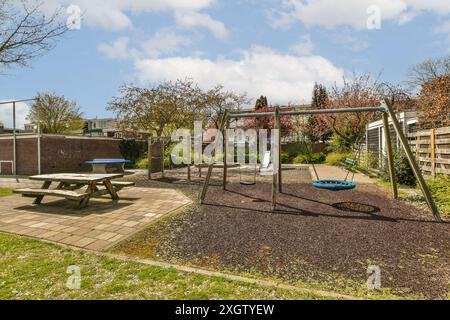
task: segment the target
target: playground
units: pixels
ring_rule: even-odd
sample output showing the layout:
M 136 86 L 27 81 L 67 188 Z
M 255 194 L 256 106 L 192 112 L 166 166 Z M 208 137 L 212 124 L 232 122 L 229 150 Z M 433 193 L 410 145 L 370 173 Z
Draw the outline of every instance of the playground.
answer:
M 101 197 L 74 210 L 67 201 L 52 198 L 57 193 L 71 194 L 75 191 L 49 189 L 44 203 L 31 205 L 29 199 L 12 196 L 1 203 L 0 231 L 99 252 L 113 253 L 128 259 L 150 259 L 151 263 L 160 263 L 192 268 L 193 272 L 216 272 L 288 285 L 309 290 L 331 292 L 358 298 L 418 298 L 433 299 L 448 298 L 450 282 L 450 259 L 448 248 L 450 233 L 446 212 L 442 215 L 391 108 L 385 104 L 378 107 L 316 110 L 284 110 L 278 107 L 268 112 L 256 114 L 250 111 L 225 112 L 219 123 L 220 132 L 228 128 L 233 120 L 252 118 L 272 118 L 271 135 L 255 163 L 223 161 L 235 150 L 250 148 L 249 140 L 233 140 L 231 148 L 226 135 L 223 150 L 213 155 L 223 160 L 199 165 L 174 165 L 177 155 L 171 148 L 171 138 L 150 138 L 148 145 L 148 162 L 144 170 L 114 175 L 98 173 L 95 179 L 103 175 L 118 187 L 129 186 L 117 202 L 113 194 L 94 187 L 86 196 Z M 356 170 L 361 154 L 360 145 L 337 166 L 310 163 L 285 164 L 281 155 L 281 135 L 275 129 L 281 129 L 281 117 L 329 113 L 368 113 L 381 113 L 386 128 L 390 119 L 411 167 L 411 173 L 417 180 L 424 201 L 420 206 L 401 200 L 399 194 L 402 186 L 398 184 L 389 129 L 385 131 L 389 187 L 381 186 L 378 181 Z M 40 176 L 47 183 L 51 180 L 83 186 L 88 173 Z M 25 184 L 32 182 L 13 178 L 11 184 L 16 193 L 34 196 Z M 369 270 L 380 270 L 380 288 L 368 287 Z M 105 160 L 89 161 L 94 172 L 106 172 Z M 304 141 L 305 149 L 315 147 Z M 219 145 L 215 139 L 210 146 Z M 128 160 L 120 160 L 121 167 Z
M 448 247 L 450 240 L 450 230 L 447 223 L 436 224 L 428 211 L 391 198 L 388 191 L 380 187 L 363 175 L 357 175 L 358 188 L 339 192 L 315 189 L 311 184 L 312 178 L 311 169 L 307 165 L 283 170 L 284 190 L 279 196 L 277 210 L 271 211 L 271 192 L 272 178 L 258 176 L 255 186 L 244 186 L 240 184 L 239 169 L 230 170 L 226 192 L 222 190 L 220 171 L 215 171 L 211 178 L 211 185 L 203 205 L 194 203 L 183 210 L 166 217 L 129 239 L 115 246 L 114 252 L 142 258 L 149 258 L 204 268 L 273 279 L 302 286 L 308 286 L 365 297 L 380 295 L 386 298 L 395 295 L 399 297 L 446 298 L 450 277 Z M 143 174 L 132 179 L 138 186 L 177 189 L 195 201 L 202 186 L 202 179 L 196 178 L 191 182 L 186 180 L 186 169 L 181 169 L 168 172 L 166 177 L 148 181 Z M 367 290 L 367 268 L 371 265 L 378 265 L 382 270 L 382 292 Z M 340 168 L 323 166 L 321 172 L 345 173 Z
M 233 166 L 210 164 L 205 177 L 194 177 L 192 170 L 185 168 L 164 172 L 162 176 L 148 180 L 144 177 L 135 182 L 139 185 L 162 188 L 175 188 L 190 196 L 194 204 L 181 212 L 166 217 L 135 236 L 119 244 L 112 250 L 129 255 L 155 259 L 198 267 L 272 279 L 302 286 L 311 286 L 352 295 L 415 298 L 448 298 L 450 279 L 448 245 L 450 241 L 450 230 L 447 222 L 443 220 L 424 178 L 395 119 L 394 124 L 428 206 L 419 207 L 400 200 L 394 167 L 391 159 L 392 147 L 387 142 L 391 183 L 389 188 L 383 188 L 373 179 L 351 170 L 357 160 L 348 158 L 342 167 L 322 165 L 284 165 L 279 157 L 272 157 L 270 165 L 262 158 L 259 170 L 252 171 L 252 165 Z M 375 267 L 381 269 L 382 285 L 380 290 L 371 291 L 367 287 L 368 268 Z M 377 109 L 353 109 L 346 112 L 385 112 L 384 120 L 387 125 L 390 107 Z M 283 112 L 276 108 L 273 113 L 255 116 L 275 116 L 275 128 L 280 128 L 279 120 Z M 255 117 L 254 113 L 229 114 L 229 118 Z M 274 137 L 269 154 L 281 153 L 273 144 L 281 137 Z M 287 111 L 283 114 L 297 114 L 303 111 Z M 221 124 L 227 126 L 227 114 Z M 384 138 L 391 140 L 388 132 Z M 223 158 L 228 154 L 225 148 Z

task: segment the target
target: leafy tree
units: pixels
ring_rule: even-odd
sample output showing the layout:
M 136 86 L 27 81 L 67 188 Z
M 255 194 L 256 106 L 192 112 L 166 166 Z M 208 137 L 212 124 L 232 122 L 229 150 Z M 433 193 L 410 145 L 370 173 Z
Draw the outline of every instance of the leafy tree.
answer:
M 302 131 L 304 138 L 312 142 L 325 141 L 331 136 L 332 132 L 329 124 L 325 121 L 321 115 L 310 115 L 307 119 L 306 123 L 302 127 Z M 312 109 L 325 109 L 327 105 L 328 101 L 328 93 L 326 87 L 320 84 L 315 83 L 313 91 L 313 98 L 311 106 Z
M 60 18 L 61 12 L 57 11 L 48 16 L 44 15 L 40 10 L 43 3 L 30 0 L 15 1 L 13 0 L 0 0 L 0 68 L 17 65 L 22 66 L 27 66 L 30 60 L 45 53 L 53 48 L 57 39 L 61 37 L 68 29 L 65 23 L 62 23 Z
M 268 106 L 268 100 L 266 96 L 262 96 L 258 99 L 257 100 L 255 106 L 255 110 L 258 110 L 264 108 Z
M 384 97 L 383 85 L 369 75 L 358 75 L 354 74 L 353 78 L 349 80 L 344 78 L 343 86 L 334 85 L 331 90 L 326 108 L 332 109 L 347 108 L 370 107 L 375 107 L 379 106 L 380 102 Z M 344 141 L 346 145 L 354 147 L 365 137 L 366 125 L 378 116 L 374 113 L 365 112 L 363 113 L 358 113 L 346 113 L 328 114 L 321 117 L 332 129 L 334 133 L 340 137 Z
M 263 117 L 247 118 L 245 121 L 243 127 L 245 129 L 255 129 L 258 131 L 262 129 L 272 130 L 275 126 L 275 116 L 261 116 Z M 280 116 L 281 128 L 281 133 L 284 135 L 289 135 L 294 129 L 292 118 L 291 116 Z M 274 112 L 275 107 L 271 106 L 267 106 L 256 111 L 255 113 L 259 113 Z
M 416 107 L 417 111 L 418 111 L 420 127 L 426 129 L 450 126 L 450 74 L 448 75 L 435 78 L 425 83 L 422 88 L 417 100 Z
M 48 134 L 63 134 L 77 132 L 82 130 L 84 123 L 80 109 L 76 106 L 75 102 L 68 101 L 64 96 L 48 93 L 42 93 L 37 96 L 37 99 L 32 106 L 27 119 L 33 123 L 40 123 L 41 131 Z

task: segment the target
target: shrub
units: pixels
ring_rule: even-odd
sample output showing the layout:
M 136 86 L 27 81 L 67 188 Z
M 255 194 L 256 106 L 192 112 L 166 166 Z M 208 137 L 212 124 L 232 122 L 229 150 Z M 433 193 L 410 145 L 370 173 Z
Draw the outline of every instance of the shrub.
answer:
M 309 162 L 308 163 L 308 158 L 304 155 L 298 155 L 298 156 L 294 158 L 293 162 L 296 164 L 308 164 Z
M 149 165 L 148 158 L 146 157 L 139 159 L 136 163 L 135 167 L 139 169 L 148 169 L 148 163 Z
M 326 159 L 326 155 L 322 152 L 318 153 L 313 154 L 312 159 L 313 163 L 318 164 L 324 163 Z
M 369 152 L 364 152 L 366 153 L 362 154 L 361 160 L 360 167 L 366 170 L 377 169 L 378 169 L 379 165 L 379 157 L 377 153 Z
M 333 152 L 335 153 L 330 153 L 326 158 L 326 159 L 325 163 L 329 165 L 336 166 L 341 166 L 344 161 L 348 158 L 353 159 L 354 157 L 355 156 L 349 153 L 341 153 Z
M 292 157 L 290 153 L 286 152 L 281 152 L 281 162 L 284 163 L 292 163 Z
M 403 151 L 396 150 L 393 154 L 394 166 L 398 183 L 407 186 L 411 186 L 413 187 L 417 185 L 417 181 L 414 174 L 413 170 L 410 166 L 406 156 Z M 384 161 L 384 165 L 381 170 L 381 178 L 385 181 L 390 181 L 389 167 L 387 157 L 385 157 Z
M 324 162 L 326 158 L 325 154 L 323 153 L 317 153 L 311 154 L 307 153 L 309 154 L 301 154 L 294 158 L 293 162 L 297 164 L 320 164 Z
M 327 143 L 328 150 L 332 152 L 338 153 L 342 153 L 342 154 L 350 152 L 352 150 L 352 146 L 340 136 L 336 134 L 333 134 L 331 138 Z
M 131 161 L 131 164 L 127 167 L 134 167 L 138 161 L 144 157 L 148 149 L 148 143 L 147 141 L 135 140 L 125 140 L 125 139 L 120 141 L 119 146 L 123 158 Z
M 450 214 L 450 176 L 446 175 L 439 175 L 432 179 L 427 179 L 427 183 L 434 198 L 445 215 Z

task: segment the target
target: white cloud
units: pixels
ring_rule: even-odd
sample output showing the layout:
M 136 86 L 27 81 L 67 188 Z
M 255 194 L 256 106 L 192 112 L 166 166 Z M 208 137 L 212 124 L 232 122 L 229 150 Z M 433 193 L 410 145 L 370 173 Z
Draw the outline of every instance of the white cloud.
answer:
M 415 18 L 420 14 L 418 11 L 409 11 L 411 12 L 406 12 L 400 15 L 398 19 L 398 21 L 399 25 L 403 25 L 411 21 Z
M 154 36 L 149 40 L 143 42 L 141 46 L 145 54 L 153 58 L 159 57 L 162 54 L 172 54 L 178 51 L 182 47 L 187 46 L 191 44 L 191 40 L 185 36 L 177 34 L 174 30 L 166 28 L 156 32 Z
M 450 20 L 449 20 L 447 21 L 446 21 L 436 27 L 435 27 L 433 31 L 437 34 L 441 34 L 446 35 L 447 39 L 448 52 L 449 51 L 450 53 Z
M 199 27 L 208 29 L 216 37 L 222 39 L 226 38 L 230 32 L 228 30 L 222 22 L 215 20 L 206 14 L 190 11 L 188 12 L 182 11 L 180 12 L 176 12 L 176 22 L 179 27 L 190 29 Z
M 309 34 L 301 37 L 299 42 L 291 46 L 290 45 L 289 51 L 300 56 L 305 56 L 312 55 L 315 46 L 311 39 L 310 35 Z
M 110 44 L 106 43 L 101 43 L 97 46 L 97 50 L 105 56 L 106 58 L 114 60 L 122 60 L 131 58 L 132 53 L 129 47 L 129 38 L 125 37 L 122 37 Z
M 434 28 L 434 32 L 437 33 L 446 33 L 450 34 L 450 20 L 447 21 Z
M 360 52 L 365 50 L 369 48 L 369 42 L 353 35 L 349 30 L 345 30 L 337 34 L 333 37 L 333 42 L 336 44 L 343 46 L 345 48 L 354 52 Z
M 174 11 L 183 10 L 198 11 L 210 7 L 216 0 L 124 0 L 48 0 L 43 3 L 45 11 L 50 12 L 55 10 L 55 8 L 61 7 L 66 8 L 70 5 L 78 5 L 83 12 L 83 19 L 89 25 L 115 31 L 131 28 L 134 25 L 128 15 L 130 13 L 136 13 L 173 10 Z
M 286 4 L 286 0 L 281 1 L 285 3 L 281 9 L 274 7 L 265 10 L 267 15 L 269 24 L 275 29 L 286 30 L 297 20 L 294 15 L 291 11 L 291 6 Z
M 191 44 L 191 40 L 185 36 L 177 34 L 174 29 L 166 28 L 155 33 L 152 38 L 142 41 L 133 48 L 130 38 L 124 37 L 119 38 L 111 43 L 102 43 L 97 46 L 97 50 L 109 59 L 116 60 L 137 59 L 145 57 L 156 58 L 164 54 L 174 54 L 181 48 Z
M 24 125 L 27 123 L 26 118 L 28 114 L 29 110 L 29 106 L 25 103 L 19 101 L 16 105 L 16 125 L 17 129 L 24 129 Z M 1 105 L 0 110 L 0 122 L 3 123 L 6 128 L 13 128 L 13 108 L 12 104 L 4 104 L 6 105 Z M 6 101 L 11 101 L 10 99 Z M 3 102 L 6 100 L 2 101 Z
M 350 26 L 358 30 L 366 29 L 368 16 L 367 8 L 374 5 L 380 7 L 382 21 L 392 20 L 401 23 L 409 22 L 422 12 L 431 12 L 438 15 L 445 15 L 450 13 L 450 6 L 447 0 L 429 0 L 425 1 L 421 0 L 342 0 L 338 1 L 332 0 L 283 0 L 283 5 L 281 9 L 278 9 L 278 16 L 282 17 L 283 24 L 298 20 L 309 26 L 321 26 L 327 28 L 334 28 L 338 26 Z M 271 24 L 277 26 L 275 21 Z
M 135 63 L 138 79 L 144 83 L 148 82 L 152 83 L 164 80 L 173 80 L 181 78 L 191 78 L 204 88 L 209 88 L 217 84 L 222 84 L 228 89 L 238 92 L 247 92 L 251 98 L 258 97 L 262 94 L 269 96 L 272 103 L 298 103 L 309 102 L 314 82 L 329 84 L 342 79 L 344 71 L 338 68 L 325 58 L 318 56 L 299 57 L 294 55 L 282 54 L 269 48 L 259 47 L 254 47 L 249 50 L 243 51 L 239 60 L 224 59 L 220 58 L 214 60 L 189 57 L 176 57 L 160 59 L 137 59 Z

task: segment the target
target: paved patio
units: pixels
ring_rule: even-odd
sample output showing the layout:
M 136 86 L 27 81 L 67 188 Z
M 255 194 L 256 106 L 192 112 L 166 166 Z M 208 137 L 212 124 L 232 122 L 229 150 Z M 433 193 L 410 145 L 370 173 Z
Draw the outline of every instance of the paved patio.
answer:
M 94 250 L 103 250 L 128 237 L 158 218 L 189 203 L 189 199 L 182 194 L 175 190 L 167 189 L 141 188 L 129 188 L 120 192 L 121 199 L 117 204 L 106 198 L 93 199 L 87 208 L 77 211 L 70 202 L 56 198 L 46 197 L 42 205 L 37 206 L 32 204 L 33 199 L 14 196 L 0 198 L 0 231 L 33 237 L 83 248 Z

